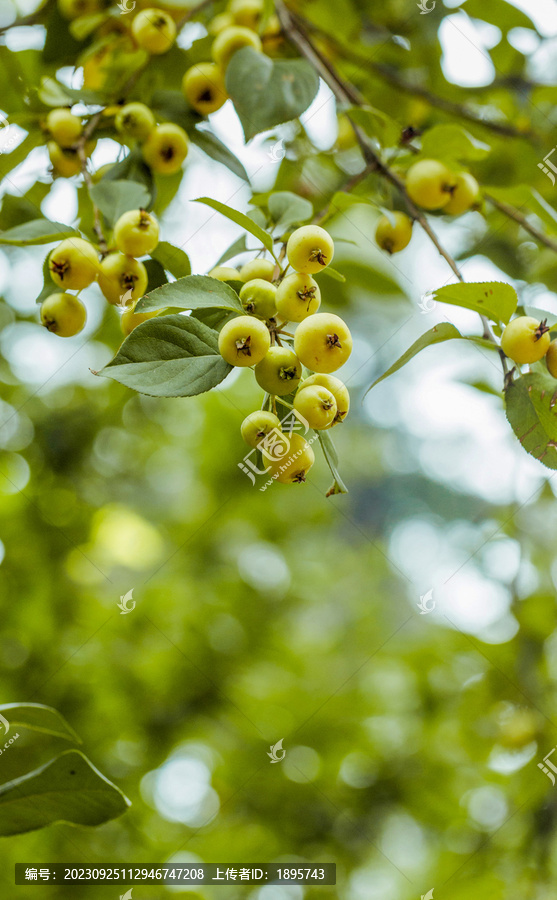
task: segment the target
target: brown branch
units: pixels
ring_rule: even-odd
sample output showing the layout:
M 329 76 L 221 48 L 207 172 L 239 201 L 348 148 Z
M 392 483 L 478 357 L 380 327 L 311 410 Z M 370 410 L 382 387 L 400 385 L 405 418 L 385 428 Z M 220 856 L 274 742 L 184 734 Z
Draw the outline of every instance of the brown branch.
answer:
M 484 193 L 484 198 L 492 205 L 509 218 L 516 222 L 526 231 L 544 245 L 555 252 L 557 252 L 557 242 L 547 236 L 531 225 L 523 214 L 518 210 L 511 206 L 496 199 L 490 195 Z
M 85 149 L 86 142 L 91 138 L 99 122 L 102 112 L 99 112 L 92 116 L 77 143 L 76 148 L 81 165 L 81 169 L 86 187 L 89 194 L 93 184 L 90 173 L 87 168 L 88 161 Z M 103 232 L 100 211 L 91 199 L 93 211 L 93 229 L 97 237 L 100 251 L 103 257 L 107 255 L 108 251 L 107 243 Z

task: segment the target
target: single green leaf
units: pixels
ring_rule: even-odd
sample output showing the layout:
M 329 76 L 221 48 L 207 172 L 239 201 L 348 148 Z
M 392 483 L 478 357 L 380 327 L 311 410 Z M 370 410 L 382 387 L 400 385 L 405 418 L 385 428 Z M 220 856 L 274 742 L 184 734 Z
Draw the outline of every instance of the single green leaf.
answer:
M 188 255 L 180 248 L 176 247 L 165 241 L 160 241 L 154 251 L 150 254 L 152 258 L 156 260 L 177 279 L 191 275 L 191 266 Z
M 346 277 L 331 266 L 328 266 L 322 270 L 322 273 L 325 274 L 334 280 L 344 283 L 346 282 Z
M 130 802 L 120 790 L 99 772 L 83 754 L 75 750 L 68 750 L 41 767 L 0 787 L 0 837 L 29 832 L 57 822 L 65 822 L 92 826 L 101 824 L 122 814 L 130 806 Z
M 0 704 L 0 713 L 9 723 L 11 732 L 12 728 L 25 728 L 29 730 L 63 738 L 76 743 L 82 743 L 80 738 L 57 710 L 46 705 L 31 703 Z
M 94 204 L 98 207 L 109 223 L 113 225 L 124 212 L 135 209 L 147 209 L 151 202 L 151 195 L 146 186 L 135 181 L 121 180 L 112 180 L 108 181 L 102 180 L 90 188 L 90 197 Z
M 211 308 L 201 308 L 192 311 L 191 316 L 196 318 L 208 327 L 216 331 L 220 330 L 226 322 L 234 318 L 235 314 L 229 310 L 225 309 Z
M 151 292 L 169 283 L 166 275 L 164 267 L 155 259 L 150 258 L 143 263 L 147 271 L 148 279 L 147 292 Z
M 448 285 L 431 292 L 433 299 L 450 304 L 460 306 L 486 316 L 495 322 L 508 323 L 518 304 L 518 298 L 515 290 L 510 284 L 499 282 L 487 282 L 485 283 L 461 283 Z
M 267 206 L 271 217 L 276 227 L 282 234 L 293 225 L 300 225 L 310 220 L 313 216 L 313 206 L 311 202 L 289 191 L 279 191 L 269 195 Z
M 422 156 L 428 158 L 471 161 L 483 159 L 489 154 L 491 149 L 489 145 L 477 139 L 461 126 L 454 124 L 438 125 L 426 130 L 422 138 Z
M 219 384 L 233 368 L 224 361 L 218 350 L 218 334 L 199 320 L 182 314 L 153 318 L 137 326 L 125 340 L 115 357 L 99 374 L 109 377 L 141 393 L 153 396 L 178 397 L 191 396 L 205 392 Z M 178 282 L 158 290 L 164 291 Z
M 154 179 L 151 171 L 144 161 L 141 152 L 138 148 L 134 148 L 124 159 L 119 162 L 112 165 L 102 177 L 99 183 L 103 183 L 115 181 L 130 181 L 137 182 L 144 185 L 151 195 L 153 192 Z
M 341 477 L 338 471 L 338 456 L 332 440 L 329 434 L 325 431 L 318 431 L 316 433 L 327 463 L 334 479 L 333 484 L 325 496 L 329 496 L 340 493 L 348 493 L 348 490 Z
M 354 123 L 359 126 L 365 131 L 367 135 L 379 141 L 382 146 L 392 146 L 397 144 L 400 137 L 401 128 L 398 122 L 377 108 L 370 106 L 364 107 L 351 107 L 344 111 Z
M 6 244 L 19 246 L 38 245 L 52 242 L 74 236 L 79 237 L 79 232 L 64 224 L 38 218 L 0 233 L 0 244 Z
M 246 237 L 244 233 L 226 250 L 216 263 L 215 267 L 221 265 L 227 261 L 232 259 L 236 256 L 246 251 Z
M 242 179 L 249 182 L 249 178 L 243 165 L 233 153 L 214 135 L 210 132 L 193 128 L 189 133 L 191 141 L 203 151 L 208 156 L 212 159 L 226 166 L 229 170 Z
M 548 374 L 535 372 L 524 375 L 511 382 L 505 393 L 506 411 L 508 420 L 516 436 L 525 450 L 549 468 L 557 470 L 557 381 Z
M 37 305 L 41 303 L 50 295 L 61 290 L 54 282 L 50 273 L 49 263 L 50 253 L 48 253 L 44 260 L 42 269 L 43 277 L 43 287 L 36 300 Z
M 443 322 L 436 325 L 420 337 L 385 373 L 375 380 L 366 393 L 382 381 L 400 369 L 405 365 L 422 350 L 429 346 L 452 339 L 460 339 L 469 340 L 488 348 L 496 349 L 496 345 L 486 340 L 479 338 L 468 338 L 462 335 L 455 326 L 449 323 Z
M 205 197 L 201 197 L 193 201 L 205 204 L 219 212 L 237 224 L 257 238 L 270 252 L 272 252 L 274 243 L 272 237 L 250 218 L 246 215 L 214 199 Z
M 212 308 L 227 309 L 241 314 L 245 313 L 237 295 L 233 289 L 223 282 L 208 276 L 191 275 L 167 284 L 140 299 L 135 308 L 136 312 L 144 312 L 162 309 L 177 309 L 190 310 L 200 308 Z
M 249 140 L 259 133 L 271 129 L 277 125 L 299 117 L 310 105 L 316 96 L 319 86 L 319 79 L 316 71 L 306 60 L 292 59 L 276 61 L 250 47 L 244 47 L 233 55 L 226 72 L 226 88 L 241 122 L 246 139 Z

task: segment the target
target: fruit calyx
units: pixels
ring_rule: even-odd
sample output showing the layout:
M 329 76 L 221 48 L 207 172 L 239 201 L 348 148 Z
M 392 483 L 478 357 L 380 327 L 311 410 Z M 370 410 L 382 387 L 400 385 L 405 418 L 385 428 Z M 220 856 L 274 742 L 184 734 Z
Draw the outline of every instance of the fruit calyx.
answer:
M 338 336 L 335 332 L 332 334 L 326 334 L 326 341 L 328 346 L 341 348 L 342 345 Z
M 546 333 L 551 330 L 547 324 L 547 319 L 543 319 L 540 323 L 534 334 L 535 341 L 537 341 Z
M 311 262 L 317 261 L 320 265 L 325 266 L 327 265 L 327 258 L 321 249 L 318 248 L 311 251 L 309 258 Z
M 236 349 L 238 353 L 242 353 L 247 356 L 251 356 L 251 336 L 247 336 L 249 337 L 237 339 L 235 343 Z

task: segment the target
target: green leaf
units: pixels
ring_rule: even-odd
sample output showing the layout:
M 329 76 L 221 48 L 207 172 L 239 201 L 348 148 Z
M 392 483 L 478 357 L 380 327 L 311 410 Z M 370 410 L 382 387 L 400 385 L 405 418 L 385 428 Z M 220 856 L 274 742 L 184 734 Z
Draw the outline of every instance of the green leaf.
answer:
M 153 93 L 150 103 L 150 106 L 158 119 L 162 118 L 178 125 L 191 134 L 193 139 L 193 133 L 195 124 L 200 120 L 200 116 L 196 113 L 192 109 L 185 99 L 183 93 L 177 90 L 158 90 Z
M 151 201 L 151 196 L 146 186 L 135 181 L 121 180 L 114 180 L 106 181 L 102 178 L 99 183 L 91 187 L 90 192 L 91 199 L 112 226 L 125 211 L 136 209 L 147 209 Z
M 378 140 L 382 146 L 392 146 L 397 144 L 400 137 L 401 127 L 395 120 L 377 108 L 370 106 L 364 107 L 351 107 L 344 111 L 354 123 L 358 125 L 365 131 L 367 135 Z
M 154 179 L 151 171 L 144 161 L 140 149 L 134 148 L 123 160 L 111 166 L 109 170 L 102 176 L 100 183 L 116 181 L 130 181 L 137 182 L 144 185 L 152 195 L 153 189 Z
M 63 738 L 81 744 L 81 740 L 59 712 L 54 708 L 40 704 L 29 703 L 0 704 L 0 713 L 10 723 L 10 729 L 23 727 L 29 730 Z
M 506 412 L 508 420 L 515 434 L 525 450 L 549 468 L 557 470 L 557 381 L 548 374 L 535 372 L 523 375 L 511 383 L 505 392 Z
M 168 283 L 164 267 L 156 260 L 151 258 L 143 263 L 146 269 L 148 278 L 147 292 L 151 292 Z
M 215 264 L 215 267 L 219 266 L 225 262 L 246 251 L 246 237 L 244 233 L 227 249 Z
M 298 225 L 306 222 L 312 218 L 313 214 L 313 206 L 310 201 L 295 194 L 289 191 L 278 191 L 270 195 L 268 201 L 267 206 L 271 217 L 277 229 L 282 229 L 280 233 L 282 234 L 294 224 Z
M 366 394 L 379 383 L 400 369 L 405 365 L 422 350 L 429 346 L 452 339 L 458 339 L 467 340 L 482 346 L 487 349 L 498 349 L 494 343 L 482 338 L 463 336 L 454 325 L 444 322 L 438 324 L 424 334 L 382 375 L 371 385 Z
M 43 275 L 43 287 L 36 300 L 37 305 L 38 304 L 42 303 L 47 297 L 56 292 L 60 291 L 60 287 L 56 285 L 51 276 L 50 272 L 49 263 L 50 253 L 48 253 L 43 263 L 42 273 Z
M 185 252 L 180 248 L 178 248 L 165 241 L 160 241 L 154 251 L 150 254 L 152 258 L 156 260 L 177 279 L 182 278 L 191 274 L 191 266 L 189 258 Z
M 332 440 L 329 434 L 323 430 L 316 433 L 327 463 L 334 479 L 333 484 L 325 496 L 329 496 L 340 493 L 348 493 L 348 490 L 343 481 L 338 471 L 338 456 Z
M 454 161 L 463 160 L 467 161 L 484 159 L 490 152 L 490 146 L 480 141 L 459 125 L 451 124 L 439 125 L 425 131 L 422 140 L 422 157 Z
M 212 198 L 202 197 L 195 200 L 192 202 L 199 202 L 209 206 L 222 214 L 237 224 L 257 238 L 270 252 L 272 252 L 274 243 L 272 237 L 251 219 L 246 215 Z
M 124 813 L 131 803 L 120 790 L 100 773 L 83 754 L 75 750 L 68 750 L 45 765 L 0 787 L 0 835 L 5 836 L 24 833 L 58 822 L 65 822 L 92 826 L 101 824 Z
M 226 72 L 226 89 L 233 101 L 247 140 L 280 124 L 299 117 L 310 105 L 318 92 L 319 78 L 314 68 L 306 60 L 294 59 L 275 61 L 250 47 L 245 47 L 233 55 Z
M 178 397 L 191 396 L 205 392 L 219 384 L 233 368 L 224 361 L 218 350 L 218 334 L 195 318 L 181 314 L 153 318 L 137 326 L 125 340 L 114 359 L 99 373 L 115 380 L 139 392 L 153 396 Z M 179 281 L 158 290 L 162 292 L 179 283 Z
M 325 274 L 334 280 L 344 283 L 346 282 L 346 277 L 335 269 L 330 266 L 328 266 L 322 270 L 322 273 Z
M 64 224 L 43 219 L 35 219 L 0 233 L 0 244 L 6 244 L 19 246 L 38 245 L 52 242 L 74 236 L 79 237 L 79 232 Z
M 249 178 L 243 165 L 233 153 L 214 135 L 210 132 L 202 130 L 192 129 L 189 134 L 191 141 L 203 151 L 208 156 L 214 160 L 226 166 L 229 170 L 242 179 L 249 182 Z
M 209 276 L 192 275 L 178 279 L 146 295 L 139 300 L 135 308 L 136 313 L 162 309 L 173 309 L 191 310 L 201 308 L 213 308 L 226 309 L 241 314 L 245 313 L 237 295 L 233 289 L 226 284 Z
M 219 332 L 226 322 L 234 318 L 235 314 L 229 310 L 214 308 L 201 308 L 192 311 L 191 316 L 196 318 L 208 327 Z
M 510 284 L 499 282 L 488 282 L 484 283 L 462 283 L 447 285 L 430 293 L 434 299 L 449 304 L 460 306 L 486 316 L 495 322 L 508 323 L 518 304 L 518 298 L 515 290 Z

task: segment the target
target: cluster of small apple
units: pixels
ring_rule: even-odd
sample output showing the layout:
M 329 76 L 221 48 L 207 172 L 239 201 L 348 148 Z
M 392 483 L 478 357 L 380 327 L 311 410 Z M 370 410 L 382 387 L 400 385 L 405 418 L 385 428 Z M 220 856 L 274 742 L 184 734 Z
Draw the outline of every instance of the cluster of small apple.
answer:
M 468 172 L 453 173 L 442 161 L 431 159 L 422 159 L 412 165 L 406 175 L 405 185 L 408 196 L 419 208 L 429 211 L 438 211 L 453 216 L 458 216 L 468 211 L 479 207 L 481 200 L 480 188 L 476 179 Z M 390 254 L 401 251 L 409 244 L 412 234 L 413 221 L 405 212 L 396 211 L 380 218 L 377 224 L 375 236 L 378 245 Z
M 270 438 L 282 429 L 277 410 L 277 401 L 287 414 L 292 409 L 314 430 L 328 429 L 343 421 L 349 410 L 349 394 L 343 382 L 331 374 L 346 362 L 352 350 L 352 338 L 346 323 L 337 315 L 318 312 L 321 302 L 320 288 L 312 275 L 324 270 L 333 259 L 334 243 L 327 231 L 316 225 L 305 225 L 293 231 L 286 245 L 287 266 L 283 271 L 269 259 L 253 260 L 239 271 L 226 267 L 215 268 L 208 274 L 225 281 L 244 280 L 239 296 L 246 314 L 237 316 L 225 323 L 219 334 L 219 351 L 228 364 L 239 367 L 253 367 L 257 383 L 266 393 L 263 409 L 250 414 L 241 425 L 242 436 L 249 446 L 260 449 L 271 472 L 282 483 L 302 482 L 314 461 L 313 449 L 301 435 L 291 434 L 288 458 L 275 459 Z M 286 330 L 289 322 L 297 324 L 295 334 Z M 302 380 L 304 365 L 311 374 Z
M 137 258 L 149 254 L 156 248 L 159 238 L 159 226 L 155 217 L 147 211 L 140 209 L 125 212 L 115 224 L 111 245 L 112 249 L 101 261 L 93 244 L 79 237 L 71 237 L 61 242 L 48 258 L 48 268 L 53 282 L 64 290 L 49 295 L 42 303 L 40 311 L 41 323 L 50 331 L 62 337 L 72 337 L 82 330 L 86 321 L 86 308 L 78 296 L 67 292 L 74 290 L 79 292 L 96 281 L 109 303 L 124 310 L 122 318 L 122 330 L 127 336 L 135 326 L 156 313 L 135 314 L 133 310 L 137 301 L 144 295 L 148 281 L 147 271 L 143 263 Z

